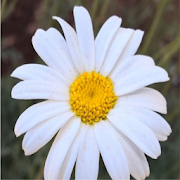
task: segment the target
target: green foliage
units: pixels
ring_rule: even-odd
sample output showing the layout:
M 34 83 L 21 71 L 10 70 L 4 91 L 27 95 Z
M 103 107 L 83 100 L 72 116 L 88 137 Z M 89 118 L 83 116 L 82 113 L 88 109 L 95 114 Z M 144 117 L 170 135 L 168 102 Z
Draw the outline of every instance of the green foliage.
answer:
M 178 10 L 179 0 L 135 0 L 131 1 L 123 0 L 94 0 L 90 1 L 86 0 L 39 0 L 36 6 L 36 1 L 32 1 L 33 13 L 33 19 L 31 22 L 37 28 L 48 29 L 51 25 L 62 31 L 57 22 L 50 18 L 54 15 L 60 16 L 74 26 L 72 11 L 74 5 L 82 5 L 86 7 L 92 16 L 94 29 L 96 35 L 99 29 L 108 17 L 115 14 L 123 18 L 123 26 L 137 29 L 141 29 L 145 31 L 144 39 L 138 52 L 154 57 L 155 63 L 167 70 L 171 79 L 169 82 L 152 86 L 160 91 L 167 98 L 168 114 L 163 116 L 170 124 L 173 131 L 169 138 L 166 142 L 161 142 L 162 155 L 155 161 L 147 157 L 150 167 L 151 173 L 147 179 L 180 179 L 179 169 L 180 165 L 179 154 L 180 150 L 179 127 L 180 112 L 179 93 L 180 81 L 179 62 L 178 60 L 179 56 L 178 51 L 180 48 L 180 37 L 178 23 L 178 18 L 179 14 Z M 17 39 L 21 35 L 16 31 L 6 29 L 8 23 L 12 23 L 12 17 L 18 13 L 18 8 L 22 9 L 20 18 L 26 17 L 28 12 L 23 11 L 23 4 L 28 1 L 17 0 L 2 1 L 2 25 L 4 29 L 2 31 L 2 88 L 1 117 L 2 121 L 1 126 L 1 142 L 2 147 L 1 151 L 2 161 L 2 179 L 43 179 L 43 173 L 44 163 L 53 140 L 35 154 L 26 158 L 21 148 L 22 137 L 16 138 L 13 131 L 15 123 L 19 115 L 28 107 L 37 101 L 23 101 L 13 100 L 10 95 L 12 87 L 17 83 L 17 80 L 10 77 L 11 72 L 18 66 L 25 63 L 34 62 L 43 63 L 34 52 L 33 59 L 26 61 L 25 49 L 19 47 L 18 42 L 12 45 L 8 45 L 10 37 L 15 34 Z M 98 179 L 110 179 L 101 158 Z M 30 27 L 28 20 L 25 25 L 28 35 Z M 74 178 L 74 171 L 71 177 Z M 30 40 L 26 42 L 30 45 Z M 31 37 L 35 30 L 34 28 Z

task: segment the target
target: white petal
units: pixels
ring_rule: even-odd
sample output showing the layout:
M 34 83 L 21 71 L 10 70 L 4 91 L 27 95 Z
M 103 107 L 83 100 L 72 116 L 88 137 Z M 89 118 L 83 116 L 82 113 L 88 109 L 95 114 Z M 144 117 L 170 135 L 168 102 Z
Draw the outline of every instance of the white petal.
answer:
M 64 100 L 69 100 L 69 88 L 61 82 L 57 83 L 49 82 L 41 80 L 26 80 L 20 82 L 13 87 L 11 94 L 12 98 L 17 99 L 46 99 L 57 100 L 61 100 L 66 101 Z
M 97 36 L 95 41 L 96 51 L 96 64 L 95 71 L 98 72 L 100 71 L 102 65 L 107 52 L 110 44 L 113 39 L 113 38 L 115 34 L 119 28 L 121 24 L 122 20 L 122 19 L 116 16 L 112 16 L 106 21 L 100 30 Z
M 66 41 L 65 40 L 61 33 L 56 29 L 51 27 L 52 28 L 49 28 L 46 32 L 49 36 L 53 42 L 54 43 L 56 43 L 56 46 L 65 53 L 66 56 L 68 57 L 67 60 L 70 61 L 70 64 L 74 64 L 73 63 L 70 56 Z
M 47 65 L 53 68 L 59 72 L 66 78 L 69 83 L 72 83 L 78 74 L 75 67 L 74 66 L 69 58 L 69 54 L 63 49 L 65 48 L 60 48 L 57 44 L 51 37 L 47 32 L 41 29 L 38 29 L 32 39 L 32 43 L 34 48 L 38 54 L 44 61 Z
M 142 40 L 144 33 L 144 31 L 140 30 L 135 30 L 132 35 L 127 44 L 126 47 L 123 52 L 120 58 L 122 58 L 134 55 L 138 49 Z
M 116 108 L 121 108 L 125 109 L 129 112 L 130 112 L 133 117 L 147 126 L 154 132 L 168 136 L 172 131 L 169 125 L 165 120 L 163 117 L 156 113 L 150 110 L 143 108 L 130 105 L 124 105 L 120 100 L 117 104 Z
M 47 66 L 38 64 L 26 64 L 21 66 L 20 66 L 13 71 L 11 75 L 13 77 L 20 78 L 18 79 L 25 80 L 42 80 L 50 82 L 58 83 L 60 82 L 64 84 L 64 85 L 68 83 L 67 82 L 65 78 L 59 73 L 53 69 Z
M 167 136 L 165 135 L 159 134 L 155 132 L 156 133 L 154 133 L 158 140 L 159 141 L 166 141 L 167 140 Z
M 167 105 L 166 100 L 161 93 L 154 89 L 145 87 L 143 88 L 138 90 L 134 92 L 120 97 L 121 104 L 122 103 L 123 103 L 132 105 L 149 109 L 155 111 L 165 114 L 167 113 Z
M 115 131 L 119 141 L 121 145 L 126 156 L 130 172 L 131 175 L 136 179 L 145 179 L 148 175 L 149 177 L 149 166 L 146 158 L 144 154 L 135 144 L 119 131 L 115 128 L 114 129 Z
M 130 179 L 129 169 L 128 166 L 126 158 L 121 146 L 117 138 L 117 137 L 112 128 L 109 124 L 108 121 L 101 121 L 97 123 L 95 123 L 94 128 L 95 134 L 99 149 L 103 159 L 104 163 L 109 174 L 112 179 Z
M 87 125 L 86 125 L 83 123 L 82 122 L 79 130 L 79 131 L 72 144 L 65 158 L 63 163 L 59 174 L 58 179 L 68 179 L 66 180 L 70 179 L 71 175 L 75 162 L 77 158 L 78 151 L 80 142 L 81 140 L 85 135 L 85 133 L 87 129 Z
M 117 32 L 112 41 L 110 45 L 102 66 L 100 72 L 103 76 L 108 76 L 110 72 L 111 72 L 120 56 L 124 49 L 127 43 L 133 32 L 133 30 L 131 29 L 120 28 Z
M 115 83 L 114 88 L 115 94 L 119 96 L 127 94 L 137 90 L 148 85 L 159 82 L 164 82 L 169 80 L 169 78 L 167 72 L 163 69 L 159 67 L 155 66 L 153 67 L 144 68 L 142 71 L 141 69 L 138 71 L 137 72 L 133 72 L 126 77 L 119 79 Z
M 119 130 L 124 134 L 131 140 L 146 154 L 152 158 L 155 159 L 161 154 L 161 151 L 159 143 L 156 137 L 150 128 L 149 128 L 137 119 L 136 118 L 131 111 L 130 111 L 123 106 L 118 105 L 120 106 L 115 109 L 112 109 L 107 116 L 107 117 L 112 124 Z
M 53 16 L 53 19 L 56 19 L 58 21 L 62 28 L 65 36 L 69 52 L 74 65 L 80 74 L 81 74 L 85 71 L 82 59 L 81 60 L 81 55 L 80 53 L 78 41 L 76 33 L 72 27 L 62 19 L 59 17 Z
M 95 68 L 95 49 L 94 36 L 92 24 L 91 18 L 87 10 L 83 7 L 79 7 L 75 6 L 73 11 L 75 20 L 75 24 L 77 33 L 78 39 L 81 55 L 85 69 L 88 72 L 90 72 L 94 70 Z
M 94 127 L 89 125 L 88 124 L 88 128 L 83 139 L 82 140 L 79 147 L 77 159 L 76 164 L 75 179 L 97 179 L 98 175 L 99 165 L 99 151 L 96 140 L 94 132 Z
M 46 160 L 44 171 L 44 178 L 48 180 L 57 179 L 63 162 L 70 147 L 78 132 L 80 125 L 81 121 L 79 117 L 74 116 L 61 128 L 56 137 L 49 152 L 48 156 Z
M 136 52 L 138 48 L 139 47 L 142 40 L 142 38 L 144 34 L 144 32 L 140 30 L 135 30 L 131 36 L 131 37 L 128 42 L 126 46 L 118 60 L 115 67 L 114 68 L 112 72 L 111 70 L 111 74 L 113 77 L 114 70 L 115 72 L 117 68 L 123 64 L 127 56 L 128 57 L 133 56 Z
M 137 72 L 141 69 L 143 70 L 145 68 L 155 66 L 154 60 L 151 57 L 143 55 L 137 55 L 129 57 L 128 57 L 123 60 L 115 70 L 113 70 L 113 72 L 110 76 L 110 78 L 115 82 L 119 80 L 117 79 L 121 79 L 125 77 L 126 77 L 133 72 L 133 73 Z
M 64 38 L 60 32 L 56 29 L 51 27 L 52 28 L 50 28 L 46 31 L 47 33 L 53 41 L 58 47 L 58 48 L 63 49 L 63 50 L 67 55 L 68 56 L 69 56 L 69 52 L 67 46 L 67 44 Z
M 19 136 L 29 130 L 36 125 L 41 122 L 47 119 L 51 118 L 60 114 L 68 111 L 70 108 L 69 102 L 50 101 L 45 101 L 31 106 L 22 113 L 18 119 L 16 123 L 14 131 L 15 131 L 16 136 Z
M 49 142 L 61 127 L 75 114 L 71 111 L 68 111 L 64 113 L 47 120 L 40 123 L 28 131 L 25 135 L 23 141 L 22 146 L 25 152 L 25 155 L 30 155 L 34 153 L 44 146 L 45 144 Z

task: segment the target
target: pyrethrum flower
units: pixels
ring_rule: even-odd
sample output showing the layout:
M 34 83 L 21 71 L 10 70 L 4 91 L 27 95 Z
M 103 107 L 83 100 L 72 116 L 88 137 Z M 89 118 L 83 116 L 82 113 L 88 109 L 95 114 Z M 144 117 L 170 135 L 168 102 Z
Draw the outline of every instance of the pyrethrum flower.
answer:
M 51 28 L 46 31 L 38 29 L 32 39 L 33 46 L 37 53 L 47 65 L 27 64 L 19 67 L 10 75 L 22 80 L 12 90 L 12 97 L 16 99 L 46 99 L 46 101 L 33 105 L 23 112 L 17 121 L 15 128 L 15 135 L 19 136 L 26 132 L 22 145 L 25 155 L 31 155 L 41 148 L 57 134 L 47 157 L 44 170 L 44 175 L 45 179 L 69 179 L 75 163 L 75 179 L 97 179 L 99 164 L 99 156 L 101 155 L 107 170 L 112 179 L 130 179 L 130 174 L 136 179 L 145 179 L 149 174 L 149 167 L 145 155 L 155 159 L 161 154 L 161 150 L 159 141 L 165 141 L 171 132 L 171 128 L 168 124 L 158 113 L 166 114 L 166 100 L 159 92 L 151 88 L 145 87 L 151 84 L 159 82 L 164 82 L 169 80 L 167 72 L 160 67 L 156 66 L 152 58 L 144 55 L 134 55 L 140 45 L 143 35 L 143 31 L 120 27 L 121 23 L 121 18 L 114 16 L 110 17 L 103 25 L 94 42 L 94 37 L 92 24 L 90 16 L 86 9 L 82 7 L 74 7 L 74 14 L 76 31 L 67 23 L 59 17 L 54 17 L 60 24 L 64 33 L 65 39 L 56 29 Z

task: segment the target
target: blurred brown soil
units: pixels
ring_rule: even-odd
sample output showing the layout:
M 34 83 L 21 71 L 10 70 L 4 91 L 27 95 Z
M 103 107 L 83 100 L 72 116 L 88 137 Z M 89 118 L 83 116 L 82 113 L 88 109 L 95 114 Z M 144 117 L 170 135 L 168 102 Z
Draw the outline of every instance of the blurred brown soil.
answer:
M 3 38 L 2 46 L 2 50 L 9 48 L 14 48 L 20 52 L 23 53 L 23 62 L 25 63 L 32 62 L 34 58 L 35 54 L 36 55 L 33 49 L 31 42 L 32 35 L 33 35 L 36 29 L 36 25 L 34 24 L 35 16 L 35 9 L 37 9 L 41 1 L 41 0 L 30 1 L 20 0 L 19 0 L 15 6 L 14 10 L 13 11 L 10 16 L 5 19 L 2 24 L 2 30 L 1 35 Z M 5 61 L 1 60 L 1 75 L 5 75 L 5 74 L 9 73 L 9 70 L 12 69 L 12 63 L 9 59 Z

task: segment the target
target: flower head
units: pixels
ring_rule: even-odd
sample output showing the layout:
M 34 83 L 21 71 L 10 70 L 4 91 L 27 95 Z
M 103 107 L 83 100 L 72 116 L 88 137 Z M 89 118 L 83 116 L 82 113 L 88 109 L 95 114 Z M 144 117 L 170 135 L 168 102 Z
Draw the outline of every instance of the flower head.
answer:
M 160 145 L 158 141 L 165 141 L 171 132 L 171 128 L 168 124 L 157 112 L 166 114 L 166 100 L 159 92 L 151 88 L 145 87 L 151 84 L 159 82 L 164 82 L 169 80 L 167 72 L 161 68 L 156 66 L 152 58 L 144 55 L 134 55 L 139 47 L 144 33 L 140 30 L 121 28 L 121 18 L 114 16 L 110 17 L 103 25 L 94 42 L 94 37 L 91 19 L 89 14 L 85 8 L 81 7 L 74 7 L 74 14 L 76 31 L 67 23 L 59 17 L 52 17 L 59 22 L 63 30 L 65 38 L 55 29 L 51 28 L 46 31 L 38 29 L 32 39 L 33 46 L 37 53 L 47 65 L 27 64 L 19 67 L 10 75 L 22 80 L 12 90 L 12 97 L 16 99 L 46 99 L 46 101 L 33 105 L 23 112 L 16 122 L 15 129 L 15 135 L 19 136 L 26 132 L 22 145 L 26 155 L 31 155 L 41 148 L 57 134 L 50 150 L 45 164 L 44 173 L 45 179 L 69 179 L 76 161 L 75 179 L 97 179 L 99 164 L 99 155 L 101 154 L 108 173 L 112 179 L 130 179 L 130 174 L 136 179 L 143 179 L 149 175 L 149 167 L 145 155 L 155 159 L 161 154 Z

